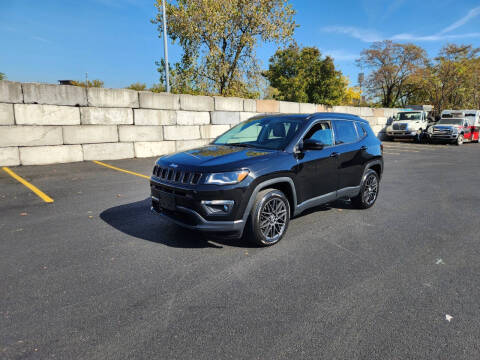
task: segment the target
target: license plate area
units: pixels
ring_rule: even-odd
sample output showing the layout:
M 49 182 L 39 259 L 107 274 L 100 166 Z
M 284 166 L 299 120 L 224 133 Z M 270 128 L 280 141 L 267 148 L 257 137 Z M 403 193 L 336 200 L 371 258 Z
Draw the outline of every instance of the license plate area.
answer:
M 158 203 L 159 207 L 164 209 L 173 211 L 176 210 L 176 205 L 175 196 L 172 194 L 161 191 L 157 191 L 156 194 L 158 199 Z

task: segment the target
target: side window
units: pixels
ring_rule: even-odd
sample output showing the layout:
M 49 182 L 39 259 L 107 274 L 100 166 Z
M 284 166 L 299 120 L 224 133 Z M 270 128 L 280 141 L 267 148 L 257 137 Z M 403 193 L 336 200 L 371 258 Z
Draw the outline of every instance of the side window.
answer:
M 357 132 L 360 139 L 360 140 L 365 138 L 368 134 L 367 130 L 365 128 L 364 124 L 363 124 L 359 122 L 354 123 L 356 124 Z
M 358 141 L 358 137 L 356 129 L 353 121 L 334 120 L 335 132 L 335 144 L 343 144 L 352 143 Z
M 303 140 L 311 139 L 316 140 L 321 142 L 326 146 L 332 146 L 333 144 L 333 135 L 332 130 L 330 124 L 326 122 L 322 122 L 314 125 L 305 136 Z

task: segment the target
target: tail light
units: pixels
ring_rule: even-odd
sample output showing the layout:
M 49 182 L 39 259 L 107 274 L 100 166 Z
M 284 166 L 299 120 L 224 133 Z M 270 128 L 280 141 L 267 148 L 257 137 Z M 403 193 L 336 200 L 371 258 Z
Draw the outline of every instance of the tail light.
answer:
M 383 143 L 381 143 L 380 146 L 381 150 L 381 154 L 383 155 L 384 147 Z

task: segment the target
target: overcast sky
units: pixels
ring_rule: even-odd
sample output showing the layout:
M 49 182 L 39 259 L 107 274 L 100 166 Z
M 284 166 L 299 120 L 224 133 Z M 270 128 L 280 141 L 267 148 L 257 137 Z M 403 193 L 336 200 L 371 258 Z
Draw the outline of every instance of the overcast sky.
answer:
M 60 79 L 84 79 L 86 71 L 90 79 L 98 78 L 104 81 L 106 87 L 124 87 L 134 82 L 143 82 L 149 85 L 159 81 L 154 62 L 163 56 L 163 44 L 154 25 L 148 21 L 156 15 L 152 0 L 0 0 L 0 42 L 2 46 L 0 57 L 0 72 L 4 72 L 11 81 L 32 81 L 56 83 Z M 446 42 L 466 43 L 480 46 L 480 2 L 473 1 L 431 0 L 366 0 L 348 1 L 344 0 L 324 1 L 291 0 L 292 5 L 297 12 L 296 21 L 300 26 L 296 31 L 295 38 L 303 46 L 317 46 L 325 53 L 334 57 L 336 64 L 355 85 L 359 69 L 354 63 L 361 51 L 374 41 L 389 39 L 401 42 L 413 42 L 425 48 L 430 55 L 435 55 Z M 276 50 L 276 44 L 265 44 L 257 51 L 264 67 L 268 67 L 268 59 Z M 181 49 L 173 45 L 170 49 L 170 62 L 176 62 L 181 54 Z

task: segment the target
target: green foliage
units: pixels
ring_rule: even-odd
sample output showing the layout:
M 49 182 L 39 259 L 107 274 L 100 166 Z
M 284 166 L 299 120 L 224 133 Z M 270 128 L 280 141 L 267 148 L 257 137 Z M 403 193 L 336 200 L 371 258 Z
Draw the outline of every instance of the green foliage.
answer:
M 95 80 L 88 80 L 88 82 L 84 81 L 72 81 L 72 84 L 76 86 L 92 88 L 91 87 L 99 88 L 103 88 L 104 86 L 104 82 L 98 79 L 93 79 Z
M 127 87 L 125 88 L 128 89 L 140 91 L 145 91 L 147 87 L 145 83 L 136 82 L 131 84 Z
M 441 49 L 439 55 L 434 59 L 429 61 L 419 77 L 415 79 L 417 85 L 420 89 L 418 97 L 432 104 L 438 113 L 445 109 L 479 108 L 480 104 L 480 87 L 478 83 L 480 76 L 480 59 L 478 56 L 479 49 L 475 49 L 468 45 L 458 45 L 448 44 Z
M 382 107 L 393 107 L 398 105 L 407 98 L 412 91 L 415 93 L 416 89 L 410 80 L 424 65 L 426 60 L 426 54 L 425 50 L 413 44 L 400 44 L 387 40 L 373 43 L 370 48 L 362 51 L 360 57 L 357 61 L 358 65 L 371 71 L 367 79 L 366 84 L 368 91 L 372 98 L 376 99 L 380 99 Z
M 7 78 L 5 74 L 1 72 L 0 73 L 0 80 L 6 80 Z
M 162 84 L 153 84 L 151 88 L 148 90 L 155 93 L 159 93 L 164 92 L 166 91 L 165 86 Z
M 254 97 L 259 95 L 257 90 L 261 81 L 260 69 L 255 52 L 259 42 L 269 42 L 284 43 L 291 40 L 296 25 L 293 19 L 295 12 L 286 0 L 179 0 L 166 3 L 167 19 L 170 37 L 174 42 L 178 41 L 183 50 L 182 60 L 172 67 L 172 91 L 177 92 L 199 94 L 216 94 L 226 96 Z M 157 24 L 160 36 L 162 32 L 162 15 L 161 8 L 162 0 L 155 0 L 158 13 L 153 23 Z
M 403 107 L 414 104 L 430 104 L 434 106 L 434 112 L 438 115 L 445 109 L 457 109 L 480 108 L 480 50 L 468 45 L 447 44 L 440 51 L 437 57 L 431 59 L 427 58 L 424 50 L 417 46 L 410 44 L 396 44 L 390 41 L 375 43 L 370 48 L 363 51 L 358 63 L 371 69 L 367 84 L 369 92 L 373 99 L 378 99 L 382 106 L 391 107 L 399 106 Z
M 300 48 L 297 44 L 292 44 L 286 48 L 277 50 L 275 54 L 269 59 L 269 69 L 262 74 L 269 80 L 271 86 L 278 92 L 270 91 L 272 97 L 279 100 L 314 103 L 329 105 L 337 105 L 341 104 L 346 95 L 348 80 L 344 77 L 340 71 L 336 70 L 332 58 L 328 57 L 323 57 L 318 48 L 314 47 L 308 47 Z

